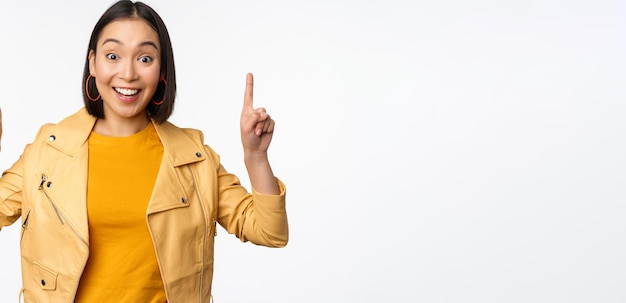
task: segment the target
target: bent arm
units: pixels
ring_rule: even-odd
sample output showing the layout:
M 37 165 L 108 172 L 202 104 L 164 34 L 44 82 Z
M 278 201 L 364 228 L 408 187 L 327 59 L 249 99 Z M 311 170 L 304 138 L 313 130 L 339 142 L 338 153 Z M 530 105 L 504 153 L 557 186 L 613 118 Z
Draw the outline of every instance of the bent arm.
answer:
M 273 179 L 279 192 L 275 195 L 260 193 L 253 186 L 252 193 L 248 193 L 244 187 L 240 185 L 239 178 L 229 173 L 220 165 L 218 175 L 219 191 L 219 200 L 218 221 L 228 232 L 234 234 L 243 242 L 249 241 L 255 244 L 271 247 L 283 247 L 287 244 L 289 235 L 286 207 L 286 187 L 278 178 Z
M 258 183 L 254 184 L 250 193 L 241 184 L 237 176 L 228 172 L 220 163 L 218 155 L 207 146 L 206 150 L 215 167 L 218 204 L 217 211 L 217 220 L 229 233 L 234 234 L 243 242 L 249 241 L 255 244 L 270 247 L 283 247 L 288 243 L 289 233 L 286 209 L 286 187 L 281 181 L 272 175 L 271 182 L 276 189 L 277 194 L 268 194 L 257 189 Z

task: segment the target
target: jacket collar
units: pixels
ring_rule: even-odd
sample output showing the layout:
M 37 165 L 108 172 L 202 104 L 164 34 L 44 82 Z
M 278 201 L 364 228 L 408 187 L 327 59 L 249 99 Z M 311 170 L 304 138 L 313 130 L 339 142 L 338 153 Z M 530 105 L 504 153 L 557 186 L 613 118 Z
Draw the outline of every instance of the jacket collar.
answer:
M 63 120 L 49 129 L 47 133 L 43 135 L 48 139 L 47 143 L 62 152 L 72 157 L 76 156 L 88 139 L 97 119 L 89 114 L 84 107 L 79 110 L 79 111 Z M 205 156 L 203 153 L 202 142 L 195 142 L 181 129 L 169 122 L 158 124 L 152 121 L 163 145 L 164 149 L 164 157 L 168 157 L 172 166 L 179 166 L 203 160 Z

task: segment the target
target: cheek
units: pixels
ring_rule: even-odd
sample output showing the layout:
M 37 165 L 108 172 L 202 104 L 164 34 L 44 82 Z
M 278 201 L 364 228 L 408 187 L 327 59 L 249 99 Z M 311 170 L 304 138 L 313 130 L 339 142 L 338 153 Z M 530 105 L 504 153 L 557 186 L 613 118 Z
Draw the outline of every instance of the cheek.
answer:
M 152 69 L 145 74 L 145 80 L 147 84 L 155 89 L 158 86 L 160 78 L 160 68 L 157 67 Z
M 96 77 L 96 78 L 100 80 L 100 82 L 105 82 L 110 80 L 115 73 L 115 72 L 112 67 L 104 62 L 99 62 L 99 60 L 96 60 L 95 65 L 94 63 L 92 72 L 93 71 Z
M 95 69 L 95 82 L 96 86 L 99 91 L 105 91 L 111 81 L 111 74 L 105 71 L 101 70 Z

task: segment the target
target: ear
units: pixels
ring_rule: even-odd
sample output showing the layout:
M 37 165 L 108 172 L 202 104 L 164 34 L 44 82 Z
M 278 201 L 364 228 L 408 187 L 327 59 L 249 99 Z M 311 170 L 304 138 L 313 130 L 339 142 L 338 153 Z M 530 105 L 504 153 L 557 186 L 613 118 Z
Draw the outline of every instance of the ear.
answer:
M 95 76 L 95 54 L 94 50 L 90 50 L 88 56 L 89 64 L 89 68 L 90 74 Z

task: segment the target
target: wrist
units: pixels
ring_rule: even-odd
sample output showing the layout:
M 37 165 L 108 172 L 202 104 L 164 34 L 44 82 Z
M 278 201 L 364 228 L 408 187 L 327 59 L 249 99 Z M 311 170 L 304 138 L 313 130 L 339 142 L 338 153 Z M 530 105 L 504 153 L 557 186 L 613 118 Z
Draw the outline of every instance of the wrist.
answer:
M 267 152 L 250 152 L 244 151 L 244 162 L 246 165 L 257 164 L 269 163 L 268 156 Z

